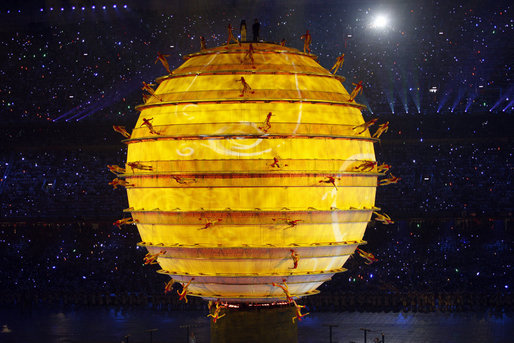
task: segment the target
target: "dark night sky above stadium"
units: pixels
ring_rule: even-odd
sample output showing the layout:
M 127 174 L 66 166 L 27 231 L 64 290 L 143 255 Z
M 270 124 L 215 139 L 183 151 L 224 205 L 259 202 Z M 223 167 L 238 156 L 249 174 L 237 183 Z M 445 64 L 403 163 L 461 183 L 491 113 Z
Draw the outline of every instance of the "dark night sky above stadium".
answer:
M 510 42 L 514 29 L 511 5 L 506 1 L 240 1 L 65 1 L 2 2 L 0 12 L 1 56 L 0 71 L 3 81 L 0 86 L 1 119 L 9 121 L 49 121 L 111 120 L 116 117 L 135 116 L 134 106 L 142 101 L 140 90 L 141 81 L 150 81 L 165 73 L 160 64 L 154 64 L 157 51 L 169 54 L 170 65 L 175 68 L 180 65 L 182 56 L 199 50 L 199 35 L 205 35 L 208 47 L 222 44 L 226 39 L 226 26 L 230 23 L 238 31 L 241 19 L 246 19 L 250 30 L 255 17 L 261 22 L 261 35 L 262 40 L 279 42 L 284 37 L 288 46 L 302 48 L 301 35 L 309 28 L 313 38 L 312 50 L 324 67 L 330 68 L 339 54 L 346 53 L 345 63 L 339 73 L 352 82 L 363 80 L 366 86 L 364 94 L 359 100 L 368 106 L 372 114 L 487 111 L 511 113 L 513 108 L 512 62 L 513 46 Z M 382 18 L 384 26 L 374 27 L 376 18 Z

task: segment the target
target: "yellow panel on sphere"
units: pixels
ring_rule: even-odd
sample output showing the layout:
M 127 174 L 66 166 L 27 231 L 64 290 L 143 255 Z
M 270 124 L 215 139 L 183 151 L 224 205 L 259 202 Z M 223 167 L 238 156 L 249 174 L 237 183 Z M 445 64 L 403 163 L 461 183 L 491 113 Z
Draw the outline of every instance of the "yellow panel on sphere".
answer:
M 209 49 L 187 56 L 185 63 L 170 74 L 158 79 L 159 86 L 138 109 L 141 113 L 130 138 L 125 141 L 128 147 L 125 177 L 130 210 L 137 224 L 144 246 L 153 254 L 160 254 L 157 260 L 162 268 L 161 272 L 181 282 L 190 282 L 190 295 L 233 302 L 274 301 L 284 298 L 283 290 L 270 284 L 286 281 L 294 298 L 315 294 L 318 287 L 335 273 L 343 271 L 342 266 L 361 241 L 374 208 L 377 174 L 374 170 L 364 172 L 356 169 L 364 161 L 375 161 L 374 141 L 368 130 L 361 132 L 353 128 L 364 123 L 361 111 L 363 106 L 352 100 L 340 80 L 318 64 L 313 58 L 294 49 L 267 43 L 253 43 L 253 61 L 247 57 L 249 43 Z

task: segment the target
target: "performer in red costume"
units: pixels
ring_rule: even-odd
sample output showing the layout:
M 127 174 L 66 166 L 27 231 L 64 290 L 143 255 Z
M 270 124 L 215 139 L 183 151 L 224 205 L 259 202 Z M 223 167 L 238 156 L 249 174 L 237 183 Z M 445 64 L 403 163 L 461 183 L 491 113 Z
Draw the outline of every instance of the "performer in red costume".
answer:
M 257 127 L 265 133 L 271 128 L 270 120 L 272 116 L 272 112 L 269 112 L 267 115 L 266 120 L 265 118 L 264 125 L 261 127 Z
M 124 180 L 117 178 L 116 178 L 107 184 L 114 186 L 113 187 L 113 189 L 116 189 L 121 186 L 126 187 L 134 186 L 135 185 L 131 184 Z
M 361 134 L 368 129 L 378 121 L 378 118 L 375 118 L 371 120 L 360 125 L 354 127 L 351 129 L 355 130 L 359 128 L 363 129 L 362 130 L 356 134 Z
M 307 30 L 305 34 L 300 37 L 304 42 L 303 52 L 306 53 L 311 53 L 310 45 L 312 40 L 312 38 L 309 32 L 309 30 Z
M 181 292 L 177 291 L 177 292 L 179 296 L 179 301 L 183 300 L 187 303 L 188 301 L 187 296 L 188 292 L 188 288 L 192 280 L 194 280 L 194 278 L 193 278 L 186 284 L 182 284 L 183 288 Z
M 378 259 L 371 253 L 366 252 L 358 248 L 357 247 L 356 251 L 359 255 L 360 256 L 366 260 L 365 264 L 369 265 L 373 263 L 378 261 Z
M 378 138 L 384 133 L 388 131 L 389 127 L 389 121 L 386 122 L 386 123 L 379 125 L 379 126 L 376 132 L 374 133 L 372 137 L 374 138 Z
M 394 223 L 388 215 L 384 213 L 385 214 L 381 214 L 375 211 L 372 213 L 376 215 L 375 220 L 381 222 L 386 225 Z
M 157 261 L 157 260 L 159 256 L 166 254 L 166 250 L 162 250 L 158 253 L 154 254 L 147 253 L 144 258 L 144 265 L 151 265 L 159 263 Z
M 377 172 L 380 173 L 386 173 L 391 167 L 390 165 L 383 163 L 377 167 Z
M 238 40 L 234 36 L 232 31 L 233 29 L 230 23 L 227 28 L 228 36 L 226 45 L 229 45 L 231 41 L 235 41 L 235 43 L 240 44 Z
M 156 64 L 159 60 L 161 62 L 168 73 L 168 74 L 172 74 L 171 73 L 168 62 L 166 58 L 170 56 L 168 54 L 164 55 L 159 52 L 157 54 L 157 58 L 155 61 Z
M 126 164 L 131 167 L 132 171 L 135 169 L 137 169 L 151 171 L 153 170 L 153 168 L 152 166 L 144 165 L 137 161 L 135 162 L 130 162 Z
M 220 219 L 218 219 L 214 221 L 209 221 L 201 228 L 200 229 L 200 230 L 207 229 L 222 221 L 221 217 Z M 198 220 L 202 220 L 201 218 Z
M 110 172 L 114 173 L 116 175 L 123 174 L 127 171 L 125 169 L 120 167 L 117 165 L 107 165 L 108 168 Z
M 359 165 L 356 168 L 355 166 L 355 170 L 366 171 L 372 171 L 375 167 L 377 164 L 377 162 L 373 161 L 365 161 Z
M 305 305 L 298 305 L 293 299 L 293 303 L 296 309 L 296 316 L 294 317 L 292 317 L 292 322 L 294 323 L 296 319 L 299 321 L 301 321 L 303 317 L 307 316 L 309 313 L 302 314 L 301 311 L 302 308 L 305 308 Z
M 359 81 L 359 83 L 352 83 L 355 87 L 351 94 L 349 100 L 350 102 L 354 100 L 357 95 L 363 91 L 363 86 L 362 82 L 364 81 Z
M 138 220 L 135 220 L 129 217 L 130 218 L 123 218 L 114 222 L 113 225 L 118 227 L 120 230 L 122 225 L 130 225 L 138 222 Z
M 172 278 L 171 277 L 170 281 L 169 281 L 165 284 L 164 293 L 166 294 L 172 291 L 173 284 L 175 283 L 174 279 Z
M 244 59 L 240 62 L 244 64 L 250 61 L 253 68 L 255 69 L 254 63 L 255 63 L 253 55 L 254 53 L 254 49 L 252 44 L 250 42 L 248 51 L 243 58 Z
M 276 287 L 280 287 L 283 291 L 286 297 L 288 303 L 294 302 L 293 301 L 293 299 L 289 291 L 288 286 L 285 279 L 283 279 L 283 285 L 279 284 L 277 284 L 273 282 L 272 285 Z
M 240 97 L 241 97 L 245 96 L 245 92 L 246 93 L 250 92 L 248 93 L 254 94 L 254 92 L 250 86 L 249 85 L 244 78 L 245 77 L 241 77 L 238 81 L 237 79 L 236 82 L 241 82 L 243 87 L 241 91 Z
M 327 183 L 332 184 L 335 188 L 337 191 L 337 188 L 335 184 L 335 178 L 331 176 L 327 176 L 326 178 L 328 179 L 324 180 L 320 180 L 319 183 Z
M 330 70 L 330 71 L 334 70 L 333 73 L 334 74 L 336 74 L 339 68 L 343 66 L 345 54 L 343 52 L 339 57 L 338 56 L 334 65 Z
M 394 184 L 398 183 L 399 179 L 400 180 L 402 179 L 398 177 L 396 177 L 392 174 L 390 174 L 390 175 L 387 179 L 383 179 L 377 182 L 379 186 L 384 186 L 392 184 Z
M 220 315 L 221 310 L 228 307 L 228 303 L 222 304 L 220 306 L 220 302 L 218 300 L 215 304 L 216 307 L 215 308 L 214 314 L 208 314 L 207 316 L 212 318 L 213 323 L 216 323 L 216 321 L 224 316 L 226 314 Z
M 299 255 L 295 250 L 291 249 L 290 248 L 291 256 L 291 257 L 293 261 L 293 267 L 289 269 L 297 269 L 299 260 L 300 260 L 300 256 Z
M 151 120 L 153 120 L 153 118 L 148 119 L 146 118 L 142 118 L 143 122 L 140 127 L 146 126 L 152 134 L 160 135 L 160 133 L 156 131 L 151 123 Z
M 121 126 L 113 125 L 114 132 L 115 131 L 121 133 L 124 137 L 129 138 L 130 138 L 130 134 L 126 131 L 125 126 Z
M 162 99 L 155 94 L 155 90 L 152 88 L 153 84 L 148 84 L 144 81 L 142 82 L 143 86 L 141 89 L 148 92 L 150 95 L 154 97 L 160 101 L 162 101 Z

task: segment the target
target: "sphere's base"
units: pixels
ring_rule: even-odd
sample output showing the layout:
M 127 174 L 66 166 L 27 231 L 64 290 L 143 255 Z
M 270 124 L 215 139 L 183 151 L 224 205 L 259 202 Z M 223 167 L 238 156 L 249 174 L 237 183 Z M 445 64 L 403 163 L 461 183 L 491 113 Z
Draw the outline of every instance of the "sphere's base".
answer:
M 230 308 L 224 309 L 222 313 L 226 315 L 219 319 L 215 323 L 211 321 L 211 343 L 238 343 L 242 342 L 251 343 L 255 342 L 264 343 L 297 343 L 297 320 L 293 323 L 292 319 L 296 314 L 294 306 L 285 305 L 281 306 L 266 307 L 268 306 Z

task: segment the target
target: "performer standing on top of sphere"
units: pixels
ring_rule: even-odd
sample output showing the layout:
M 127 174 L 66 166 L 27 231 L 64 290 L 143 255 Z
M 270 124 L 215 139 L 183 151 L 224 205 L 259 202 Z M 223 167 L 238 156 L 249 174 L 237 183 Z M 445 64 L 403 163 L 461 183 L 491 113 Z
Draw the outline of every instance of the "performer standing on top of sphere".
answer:
M 247 31 L 246 20 L 242 20 L 240 26 L 240 41 L 242 42 L 246 42 L 247 40 Z
M 259 41 L 259 38 L 260 24 L 257 18 L 256 20 L 255 18 L 254 23 L 252 26 L 253 40 L 255 42 Z
M 304 39 L 304 45 L 303 52 L 306 53 L 306 52 L 311 53 L 310 46 L 312 39 L 311 35 L 310 34 L 308 29 L 305 34 L 300 37 L 303 41 Z

